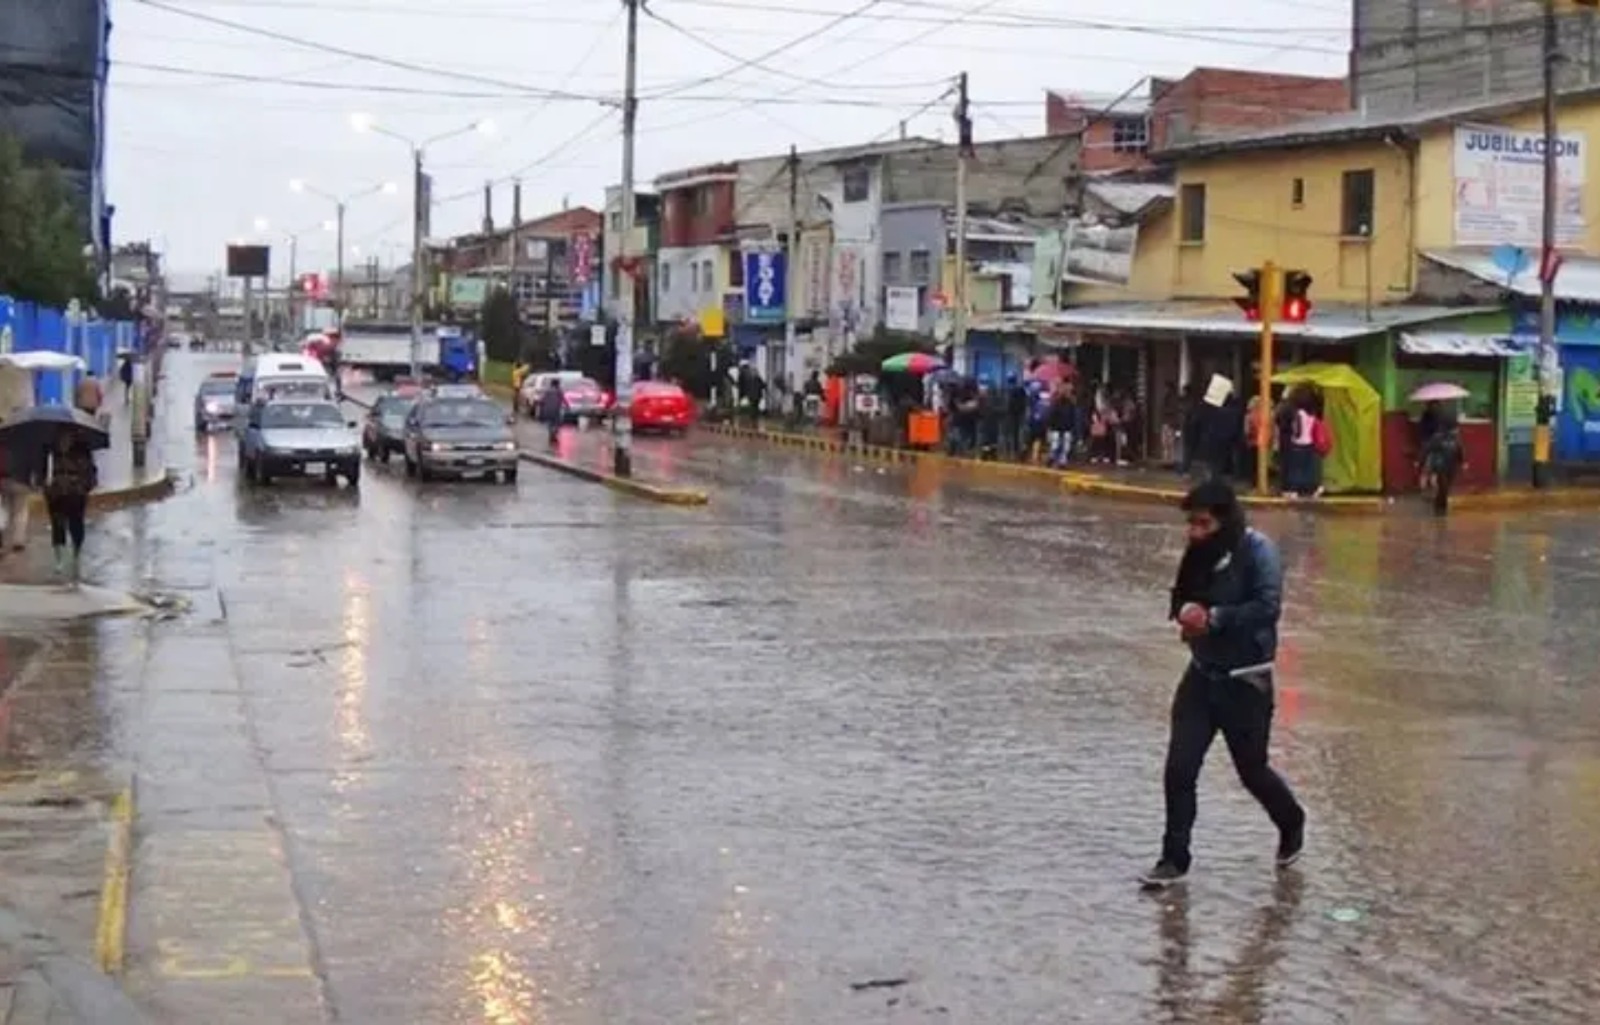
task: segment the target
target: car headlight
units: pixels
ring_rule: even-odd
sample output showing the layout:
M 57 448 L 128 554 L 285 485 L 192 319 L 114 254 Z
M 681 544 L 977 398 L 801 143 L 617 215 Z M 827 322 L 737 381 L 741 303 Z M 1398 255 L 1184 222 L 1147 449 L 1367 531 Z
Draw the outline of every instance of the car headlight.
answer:
M 433 442 L 428 444 L 428 450 L 432 452 L 438 452 L 445 451 L 447 447 L 444 443 Z
M 500 451 L 515 451 L 516 447 L 515 442 L 507 442 L 498 443 L 497 448 Z
M 219 403 L 209 401 L 203 404 L 205 412 L 209 414 L 217 414 L 221 412 L 221 407 Z

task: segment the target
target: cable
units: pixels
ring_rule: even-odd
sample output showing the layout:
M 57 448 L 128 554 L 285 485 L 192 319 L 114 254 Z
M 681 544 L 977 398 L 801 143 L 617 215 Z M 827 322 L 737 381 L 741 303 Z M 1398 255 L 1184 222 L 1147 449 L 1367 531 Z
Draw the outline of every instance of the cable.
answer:
M 836 27 L 867 12 L 885 0 L 868 0 L 863 4 L 848 12 L 839 14 L 823 25 L 799 36 L 754 58 L 746 59 L 717 74 L 691 83 L 687 83 L 682 87 L 659 92 L 649 96 L 640 96 L 641 100 L 658 99 L 677 94 L 683 89 L 721 81 L 747 67 L 757 66 L 762 62 L 822 35 Z

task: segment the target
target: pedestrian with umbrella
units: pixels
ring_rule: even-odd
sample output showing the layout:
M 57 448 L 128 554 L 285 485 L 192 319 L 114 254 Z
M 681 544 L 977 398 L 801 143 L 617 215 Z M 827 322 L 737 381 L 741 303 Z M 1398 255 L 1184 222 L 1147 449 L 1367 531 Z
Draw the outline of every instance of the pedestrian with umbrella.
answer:
M 85 539 L 88 496 L 99 483 L 93 452 L 109 447 L 109 437 L 96 420 L 79 410 L 61 406 L 36 406 L 21 412 L 0 427 L 0 442 L 11 453 L 43 453 L 33 468 L 33 483 L 44 491 L 49 516 L 57 577 L 74 584 L 78 581 L 81 552 Z

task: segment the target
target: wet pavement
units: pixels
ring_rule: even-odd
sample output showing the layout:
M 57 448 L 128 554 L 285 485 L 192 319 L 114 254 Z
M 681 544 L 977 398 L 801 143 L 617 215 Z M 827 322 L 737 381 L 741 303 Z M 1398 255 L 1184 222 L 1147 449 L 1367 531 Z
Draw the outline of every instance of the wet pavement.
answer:
M 1588 1022 L 1600 997 L 1592 909 L 1600 881 L 1600 710 L 1591 640 L 1600 628 L 1600 534 L 1583 514 L 1339 520 L 1290 513 L 1256 518 L 1283 541 L 1290 577 L 1276 756 L 1313 814 L 1304 868 L 1275 881 L 1272 829 L 1215 754 L 1202 780 L 1195 874 L 1184 893 L 1150 899 L 1132 884 L 1156 853 L 1166 704 L 1185 657 L 1161 619 L 1180 536 L 1172 515 L 1016 485 L 988 485 L 933 466 L 882 467 L 713 439 L 641 441 L 640 474 L 711 490 L 708 509 L 661 507 L 528 466 L 518 485 L 407 482 L 396 465 L 368 469 L 359 492 L 288 481 L 257 492 L 238 483 L 230 437 L 192 438 L 182 416 L 167 419 L 167 461 L 193 473 L 193 487 L 164 504 L 102 517 L 92 546 L 102 580 L 184 594 L 193 607 L 171 622 L 98 624 L 83 695 L 59 709 L 60 745 L 85 764 L 135 768 L 140 786 L 129 934 L 129 985 L 159 1021 L 188 1022 L 642 1023 L 1523 1022 Z M 170 368 L 169 401 L 183 401 L 217 357 L 180 359 Z M 597 434 L 567 440 L 572 459 L 603 460 Z

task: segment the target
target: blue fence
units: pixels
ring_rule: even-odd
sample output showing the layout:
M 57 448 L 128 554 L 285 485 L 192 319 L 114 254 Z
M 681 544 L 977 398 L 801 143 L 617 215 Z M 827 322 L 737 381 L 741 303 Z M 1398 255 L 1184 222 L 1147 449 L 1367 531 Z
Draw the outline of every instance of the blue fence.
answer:
M 0 296 L 0 354 L 45 351 L 71 354 L 83 358 L 90 373 L 102 378 L 114 378 L 117 352 L 134 349 L 138 333 L 134 324 L 127 322 L 83 320 L 73 324 L 62 311 Z M 41 372 L 35 375 L 35 401 L 41 404 L 67 404 L 81 373 Z

